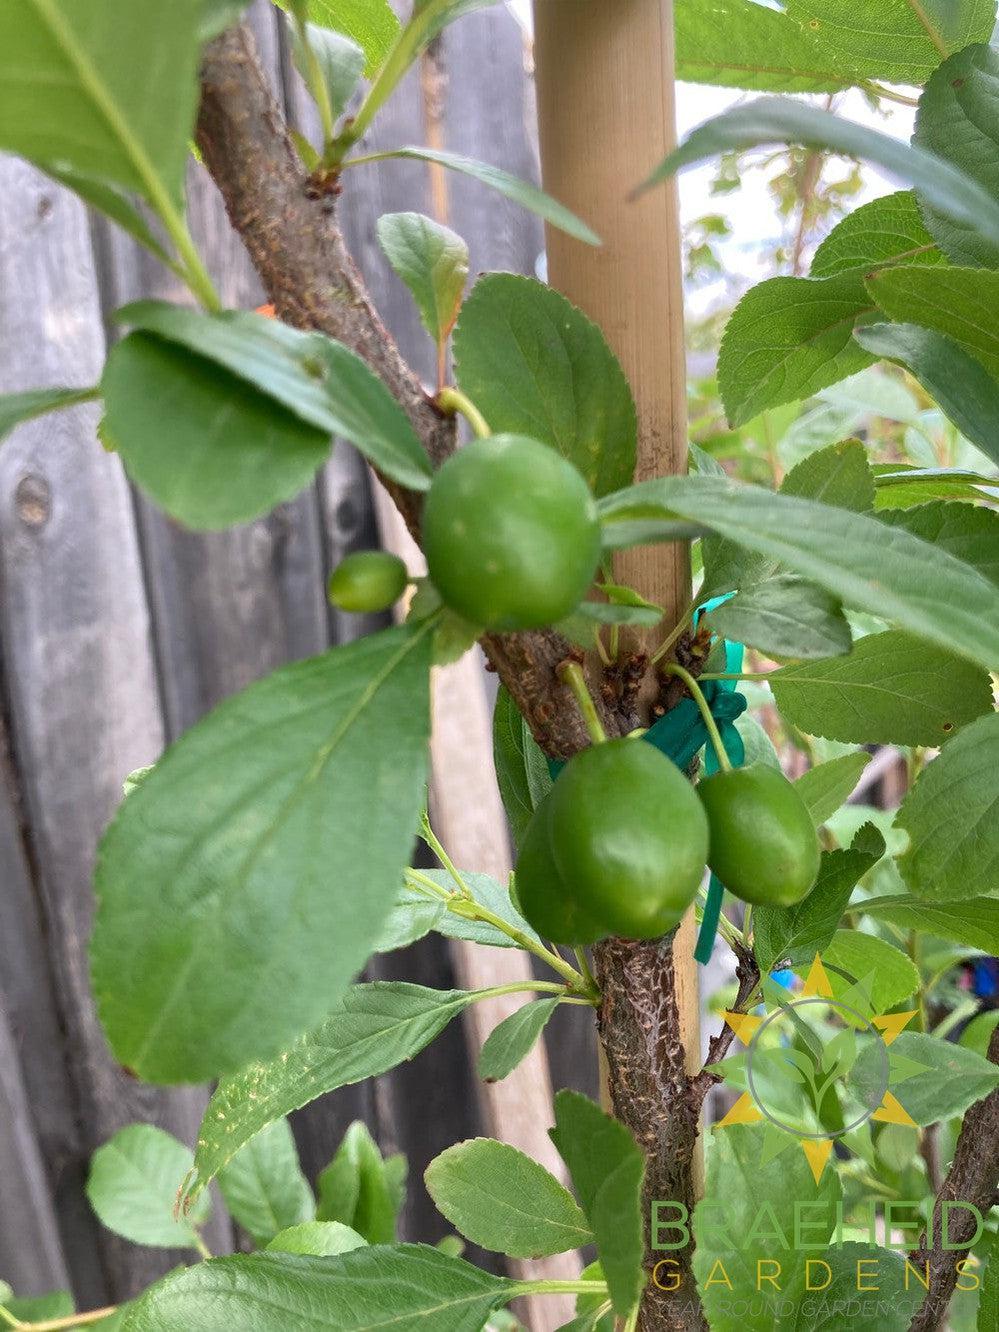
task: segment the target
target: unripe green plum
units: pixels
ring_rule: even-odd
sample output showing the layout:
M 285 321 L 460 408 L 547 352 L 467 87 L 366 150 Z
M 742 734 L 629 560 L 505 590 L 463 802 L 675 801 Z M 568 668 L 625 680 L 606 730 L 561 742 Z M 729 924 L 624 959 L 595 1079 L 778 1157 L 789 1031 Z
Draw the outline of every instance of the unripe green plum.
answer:
M 328 583 L 328 598 L 332 604 L 342 610 L 353 612 L 377 612 L 389 609 L 401 596 L 410 579 L 405 564 L 397 556 L 381 551 L 364 551 L 348 555 L 330 575 Z

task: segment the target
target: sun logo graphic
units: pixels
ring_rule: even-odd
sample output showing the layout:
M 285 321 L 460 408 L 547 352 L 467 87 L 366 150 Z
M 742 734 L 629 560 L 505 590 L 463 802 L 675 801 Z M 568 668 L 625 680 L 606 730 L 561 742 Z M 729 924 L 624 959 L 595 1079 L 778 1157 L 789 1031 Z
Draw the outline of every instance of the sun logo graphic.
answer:
M 800 990 L 793 992 L 771 976 L 763 979 L 764 1014 L 725 1012 L 725 1019 L 746 1049 L 710 1069 L 742 1093 L 716 1128 L 758 1123 L 764 1124 L 760 1165 L 799 1143 L 818 1183 L 838 1141 L 848 1151 L 851 1136 L 870 1121 L 914 1126 L 914 1122 L 891 1088 L 927 1070 L 925 1065 L 891 1052 L 891 1045 L 911 1021 L 917 1011 L 879 1015 L 871 1000 L 875 976 L 858 980 L 816 955 Z M 829 972 L 839 978 L 834 991 Z

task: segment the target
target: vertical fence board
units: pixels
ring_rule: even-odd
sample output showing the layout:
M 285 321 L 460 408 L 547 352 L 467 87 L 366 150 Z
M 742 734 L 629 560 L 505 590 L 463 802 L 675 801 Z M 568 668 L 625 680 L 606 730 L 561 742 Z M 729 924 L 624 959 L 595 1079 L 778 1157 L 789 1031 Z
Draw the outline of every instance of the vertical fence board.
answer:
M 149 642 L 148 619 L 129 495 L 117 462 L 97 445 L 95 406 L 22 425 L 0 452 L 0 551 L 4 595 L 0 623 L 14 748 L 45 919 L 56 998 L 65 1035 L 64 1054 L 79 1130 L 66 1126 L 71 1169 L 82 1170 L 85 1156 L 125 1122 L 150 1118 L 189 1141 L 196 1130 L 204 1097 L 194 1090 L 163 1093 L 140 1087 L 114 1064 L 99 1027 L 89 989 L 86 949 L 92 910 L 91 880 L 96 839 L 120 799 L 122 778 L 132 769 L 154 759 L 162 744 L 162 727 Z M 85 213 L 76 200 L 15 159 L 0 163 L 0 189 L 5 202 L 0 227 L 0 388 L 13 389 L 48 383 L 89 384 L 99 375 L 104 343 Z M 168 1268 L 180 1255 L 136 1248 L 90 1225 L 90 1235 L 75 1235 L 66 1247 L 81 1298 L 99 1298 L 104 1281 L 110 1296 L 126 1296 Z

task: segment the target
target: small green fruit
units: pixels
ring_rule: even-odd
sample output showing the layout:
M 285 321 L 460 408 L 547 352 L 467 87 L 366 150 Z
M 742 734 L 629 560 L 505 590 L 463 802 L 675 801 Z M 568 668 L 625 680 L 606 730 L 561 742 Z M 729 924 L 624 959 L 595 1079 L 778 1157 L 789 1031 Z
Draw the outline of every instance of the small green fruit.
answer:
M 529 825 L 518 857 L 514 882 L 516 903 L 524 917 L 542 937 L 566 946 L 578 946 L 592 943 L 609 933 L 583 912 L 575 895 L 565 885 L 554 862 L 550 837 L 550 821 L 551 803 L 548 796 L 536 810 Z
M 527 436 L 498 435 L 472 442 L 447 461 L 434 478 L 423 512 L 422 539 L 431 578 L 447 605 L 471 623 L 495 631 L 523 630 L 553 624 L 569 615 L 582 600 L 595 575 L 601 542 L 595 503 L 581 474 L 555 451 Z
M 605 933 L 640 939 L 656 938 L 675 927 L 691 904 L 703 876 L 708 847 L 708 824 L 693 787 L 674 764 L 651 745 L 636 739 L 618 739 L 583 750 L 567 764 L 551 792 L 550 838 L 556 867 L 582 911 L 603 925 Z
M 353 612 L 380 612 L 388 609 L 400 598 L 410 579 L 405 564 L 397 556 L 381 551 L 365 551 L 348 555 L 330 575 L 328 583 L 328 599 L 338 609 Z
M 794 786 L 780 771 L 759 763 L 727 772 L 719 772 L 701 782 L 697 789 L 711 828 L 708 863 L 726 888 L 744 901 L 753 905 L 790 907 L 803 899 L 814 885 L 818 873 L 821 850 L 811 815 Z

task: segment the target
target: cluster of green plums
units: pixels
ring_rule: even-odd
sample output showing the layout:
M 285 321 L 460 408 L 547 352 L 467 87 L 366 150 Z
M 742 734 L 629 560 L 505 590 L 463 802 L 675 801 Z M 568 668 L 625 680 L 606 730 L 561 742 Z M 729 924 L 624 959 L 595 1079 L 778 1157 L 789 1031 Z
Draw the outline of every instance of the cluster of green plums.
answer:
M 708 864 L 731 893 L 756 906 L 792 906 L 813 888 L 819 868 L 820 847 L 813 822 L 797 790 L 777 769 L 758 764 L 713 774 L 695 788 L 672 762 L 650 744 L 631 737 L 594 745 L 571 759 L 532 818 L 517 861 L 515 885 L 521 913 L 540 934 L 556 943 L 579 946 L 613 935 L 637 939 L 656 938 L 675 927 L 692 904 Z
M 532 629 L 558 623 L 575 609 L 593 582 L 601 552 L 600 530 L 595 503 L 583 476 L 554 450 L 528 437 L 504 434 L 474 441 L 451 457 L 436 473 L 425 502 L 422 520 L 422 541 L 430 577 L 445 605 L 476 627 L 498 632 Z M 330 577 L 329 594 L 333 604 L 350 611 L 380 611 L 394 604 L 406 586 L 407 576 L 401 561 L 380 551 L 347 556 Z

